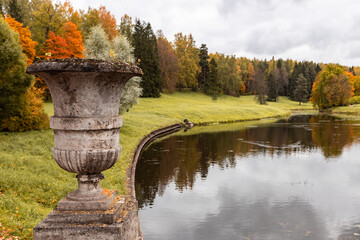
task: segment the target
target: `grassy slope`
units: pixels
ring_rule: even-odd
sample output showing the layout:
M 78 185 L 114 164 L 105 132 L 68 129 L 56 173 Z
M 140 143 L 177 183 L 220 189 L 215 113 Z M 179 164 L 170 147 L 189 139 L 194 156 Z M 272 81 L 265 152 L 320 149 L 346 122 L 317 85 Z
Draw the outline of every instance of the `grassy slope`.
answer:
M 25 239 L 31 238 L 33 227 L 44 218 L 56 205 L 58 201 L 70 191 L 76 189 L 77 185 L 75 175 L 67 172 L 58 167 L 52 157 L 51 149 L 54 143 L 52 130 L 21 133 L 0 133 L 0 222 L 6 231 L 10 231 L 14 236 L 20 236 Z M 212 102 L 211 97 L 198 93 L 189 92 L 185 93 L 176 93 L 170 94 L 163 94 L 161 98 L 155 99 L 140 99 L 140 103 L 124 115 L 124 123 L 120 133 L 120 142 L 123 148 L 120 159 L 114 167 L 104 172 L 105 178 L 101 183 L 104 188 L 116 189 L 121 193 L 126 193 L 125 184 L 125 172 L 131 160 L 132 152 L 143 136 L 158 128 L 188 119 L 196 124 L 241 121 L 289 115 L 291 110 L 302 109 L 313 109 L 310 104 L 299 105 L 284 98 L 280 98 L 279 102 L 266 105 L 260 105 L 254 102 L 253 96 L 247 96 L 238 98 L 223 96 Z M 52 104 L 46 103 L 45 110 L 53 116 Z
M 336 107 L 332 109 L 332 113 L 336 114 L 340 114 L 355 115 L 360 115 L 360 104 L 356 104 L 352 106 L 354 107 L 348 106 L 346 106 Z

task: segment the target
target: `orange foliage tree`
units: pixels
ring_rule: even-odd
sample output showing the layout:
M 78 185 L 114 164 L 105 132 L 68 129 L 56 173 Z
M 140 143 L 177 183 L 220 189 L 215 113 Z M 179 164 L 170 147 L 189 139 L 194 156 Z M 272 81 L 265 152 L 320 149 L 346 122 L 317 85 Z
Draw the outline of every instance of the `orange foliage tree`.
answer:
M 82 42 L 82 38 L 81 31 L 79 31 L 77 25 L 70 21 L 64 25 L 64 32 L 63 36 L 58 35 L 53 32 L 50 32 L 46 41 L 46 46 L 41 57 L 50 59 L 59 58 L 83 58 L 85 49 Z M 45 100 L 50 100 L 50 92 L 45 83 L 42 79 L 38 78 L 36 80 L 36 87 L 42 91 L 44 96 Z
M 159 62 L 161 70 L 161 74 L 163 85 L 163 89 L 165 89 L 170 92 L 174 91 L 176 87 L 176 83 L 178 82 L 180 68 L 179 67 L 179 60 L 174 50 L 171 45 L 171 44 L 166 38 L 161 31 L 160 29 L 157 34 L 158 34 L 157 43 L 159 59 Z
M 344 72 L 344 74 L 348 76 L 350 78 L 350 82 L 352 86 L 353 92 L 355 96 L 360 96 L 360 76 L 355 76 L 350 72 Z
M 70 51 L 68 50 L 68 46 L 66 41 L 65 38 L 62 37 L 58 35 L 53 32 L 50 32 L 46 41 L 45 53 L 45 57 L 50 58 L 69 58 L 71 55 Z
M 32 40 L 31 37 L 31 33 L 29 29 L 29 27 L 23 27 L 23 24 L 17 21 L 9 15 L 8 14 L 5 20 L 10 26 L 10 27 L 18 33 L 19 33 L 20 41 L 21 45 L 23 49 L 23 53 L 26 55 L 27 59 L 27 64 L 30 65 L 33 61 L 36 54 L 35 46 L 36 47 L 37 46 L 37 42 Z
M 101 25 L 104 29 L 109 39 L 109 40 L 113 40 L 118 34 L 117 28 L 116 21 L 115 17 L 103 6 L 100 6 L 99 11 L 98 9 L 98 14 Z
M 64 38 L 66 42 L 67 46 L 67 49 L 70 53 L 70 57 L 73 58 L 83 58 L 84 56 L 83 54 L 85 50 L 84 46 L 83 46 L 81 33 L 78 29 L 78 27 L 72 22 L 70 21 L 65 24 L 64 28 L 65 28 Z

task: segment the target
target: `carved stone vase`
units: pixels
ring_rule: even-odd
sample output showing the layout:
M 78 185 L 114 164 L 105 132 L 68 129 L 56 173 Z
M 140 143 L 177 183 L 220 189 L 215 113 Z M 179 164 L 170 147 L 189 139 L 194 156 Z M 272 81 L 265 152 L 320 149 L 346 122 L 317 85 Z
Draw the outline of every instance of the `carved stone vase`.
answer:
M 28 67 L 27 73 L 39 75 L 47 84 L 51 93 L 54 106 L 54 115 L 50 119 L 50 126 L 54 131 L 55 144 L 52 150 L 54 159 L 60 167 L 67 171 L 77 174 L 78 188 L 59 201 L 58 206 L 44 221 L 34 228 L 34 239 L 123 239 L 119 234 L 125 236 L 124 229 L 135 228 L 131 226 L 124 226 L 126 221 L 131 222 L 134 220 L 124 218 L 123 213 L 130 217 L 129 211 L 137 203 L 124 197 L 118 196 L 115 190 L 102 189 L 99 185 L 99 181 L 104 178 L 101 172 L 111 168 L 120 156 L 121 148 L 119 144 L 119 130 L 122 125 L 122 117 L 118 115 L 120 103 L 120 97 L 125 84 L 132 77 L 142 75 L 142 71 L 139 67 L 125 63 L 90 59 L 53 59 L 34 63 Z M 109 233 L 109 226 L 111 230 L 115 233 Z

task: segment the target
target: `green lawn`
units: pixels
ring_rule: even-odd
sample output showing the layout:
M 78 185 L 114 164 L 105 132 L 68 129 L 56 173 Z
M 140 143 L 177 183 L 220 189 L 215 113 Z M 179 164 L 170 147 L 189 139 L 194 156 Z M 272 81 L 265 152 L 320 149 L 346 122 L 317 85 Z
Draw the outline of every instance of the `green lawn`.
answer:
M 351 107 L 350 105 L 348 106 L 346 106 L 336 107 L 332 109 L 332 113 L 336 114 L 340 114 L 355 115 L 360 115 L 360 104 L 356 104 Z
M 12 235 L 21 237 L 21 239 L 31 239 L 33 227 L 43 219 L 56 206 L 58 201 L 77 186 L 75 175 L 67 172 L 58 167 L 52 157 L 51 149 L 53 145 L 53 130 L 45 130 L 20 133 L 0 133 L 0 236 L 7 231 Z M 279 102 L 260 105 L 255 102 L 253 96 L 244 96 L 237 98 L 226 96 L 220 96 L 215 102 L 208 96 L 200 93 L 188 92 L 182 93 L 176 92 L 172 94 L 163 94 L 159 99 L 141 98 L 138 105 L 131 109 L 128 113 L 124 114 L 124 122 L 120 132 L 120 142 L 123 148 L 120 158 L 114 167 L 104 172 L 105 178 L 101 183 L 102 187 L 116 189 L 122 194 L 126 193 L 125 183 L 126 179 L 125 172 L 131 162 L 132 154 L 142 137 L 154 130 L 174 123 L 181 122 L 186 118 L 190 121 L 200 125 L 204 124 L 254 120 L 291 115 L 292 110 L 311 110 L 313 106 L 309 103 L 300 105 L 285 98 L 280 98 Z M 53 115 L 52 103 L 45 103 L 45 110 L 49 115 Z

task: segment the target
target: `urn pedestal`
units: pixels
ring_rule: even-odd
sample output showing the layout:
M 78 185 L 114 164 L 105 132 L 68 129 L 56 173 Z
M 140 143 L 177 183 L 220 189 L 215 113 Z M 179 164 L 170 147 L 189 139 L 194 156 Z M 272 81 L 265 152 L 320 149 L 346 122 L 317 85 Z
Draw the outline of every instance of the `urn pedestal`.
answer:
M 33 63 L 28 67 L 27 73 L 39 75 L 46 82 L 50 90 L 54 106 L 54 115 L 50 119 L 50 126 L 54 131 L 54 146 L 52 150 L 54 158 L 58 165 L 66 171 L 77 173 L 78 188 L 59 201 L 57 208 L 52 212 L 39 224 L 34 229 L 34 239 L 138 239 L 139 225 L 136 200 L 128 196 L 118 196 L 116 191 L 101 188 L 98 182 L 104 178 L 101 172 L 111 168 L 120 156 L 121 148 L 119 144 L 119 130 L 122 125 L 122 117 L 118 115 L 121 93 L 127 81 L 132 77 L 142 75 L 141 69 L 135 66 L 120 62 L 105 61 L 89 59 L 56 59 Z

